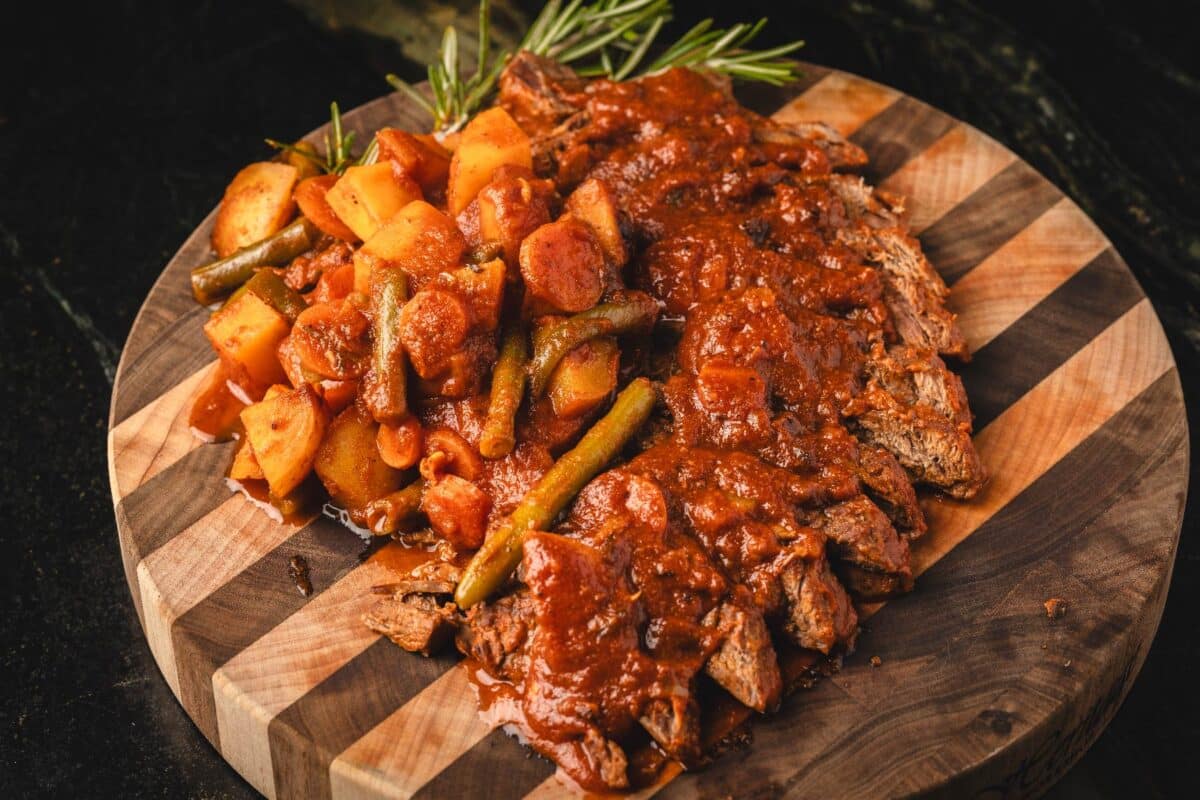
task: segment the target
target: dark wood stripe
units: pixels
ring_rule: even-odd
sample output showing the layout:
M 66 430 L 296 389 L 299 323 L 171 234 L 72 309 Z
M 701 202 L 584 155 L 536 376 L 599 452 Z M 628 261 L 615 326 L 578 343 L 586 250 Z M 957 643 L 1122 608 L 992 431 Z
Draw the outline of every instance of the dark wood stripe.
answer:
M 1060 191 L 1027 164 L 1018 160 L 996 175 L 924 231 L 920 237 L 925 254 L 950 285 L 1024 229 L 1063 197 Z
M 769 116 L 791 101 L 798 97 L 830 73 L 831 69 L 803 62 L 800 65 L 800 73 L 796 81 L 783 87 L 776 87 L 764 83 L 748 82 L 735 85 L 735 94 L 739 102 L 754 111 L 765 116 Z
M 338 523 L 326 517 L 318 517 L 178 618 L 172 626 L 172 642 L 177 664 L 181 701 L 203 733 L 215 744 L 218 739 L 212 683 L 213 673 L 240 652 L 295 613 L 357 565 L 364 544 Z M 289 560 L 296 555 L 303 556 L 309 565 L 314 594 L 308 598 L 301 595 L 288 573 Z
M 1054 692 L 1046 701 L 1057 703 L 1083 690 L 1075 681 L 1094 673 L 1081 661 L 1106 658 L 1104 648 L 1131 625 L 1126 610 L 1140 608 L 1140 590 L 1125 593 L 1122 583 L 1132 574 L 1161 574 L 1143 568 L 1148 549 L 1163 539 L 1159 528 L 1128 529 L 1128 508 L 1104 528 L 1096 523 L 1122 504 L 1156 504 L 1155 487 L 1172 486 L 1186 466 L 1181 456 L 1187 435 L 1175 369 L 1163 375 L 918 579 L 917 591 L 887 604 L 871 621 L 839 675 L 791 698 L 778 716 L 754 720 L 754 745 L 696 774 L 685 774 L 668 785 L 659 797 L 718 796 L 825 796 L 827 784 L 840 775 L 861 775 L 862 740 L 888 741 L 923 721 L 927 730 L 930 707 L 943 711 L 943 737 L 960 738 L 949 722 L 962 709 L 1004 708 L 1003 694 L 1035 675 L 1038 691 Z M 1066 597 L 1072 605 L 1060 624 L 1071 628 L 1056 635 L 1040 604 L 1049 597 Z M 986 749 L 971 754 L 978 763 L 1011 742 L 1004 726 L 992 728 Z M 1072 646 L 1077 671 L 1064 666 L 1060 646 Z M 1096 548 L 1113 558 L 1108 564 L 1095 564 Z M 884 654 L 880 668 L 870 667 L 867 655 Z M 1026 721 L 1013 718 L 1011 732 L 1015 738 Z M 1176 497 L 1167 513 L 1181 511 L 1182 497 Z M 938 744 L 925 732 L 926 754 Z M 981 677 L 964 683 L 964 673 Z
M 414 800 L 439 800 L 443 798 L 516 798 L 524 796 L 554 774 L 555 765 L 535 754 L 501 729 L 496 728 L 414 794 Z
M 862 125 L 849 139 L 868 153 L 870 160 L 863 173 L 870 183 L 880 183 L 914 157 L 928 148 L 956 124 L 953 118 L 911 97 L 901 96 L 897 101 Z
M 197 447 L 135 489 L 118 503 L 116 510 L 127 545 L 132 551 L 125 565 L 127 578 L 135 598 L 140 598 L 135 576 L 138 563 L 219 506 L 231 496 L 223 477 L 232 457 L 234 442 Z
M 958 371 L 964 382 L 978 430 L 984 427 L 1136 304 L 1144 297 L 1136 281 L 1115 252 L 1110 247 L 992 340 Z
M 193 304 L 192 308 L 154 332 L 154 338 L 147 340 L 139 330 L 136 343 L 132 336 L 126 347 L 111 410 L 110 427 L 114 427 L 177 385 L 215 358 L 203 335 L 203 326 L 210 315 L 207 309 Z M 178 280 L 186 280 L 186 272 L 182 270 Z
M 381 638 L 272 720 L 268 728 L 276 797 L 321 800 L 331 796 L 329 766 L 336 757 L 454 665 L 458 658 L 449 654 L 436 658 L 423 658 L 406 652 L 385 638 Z

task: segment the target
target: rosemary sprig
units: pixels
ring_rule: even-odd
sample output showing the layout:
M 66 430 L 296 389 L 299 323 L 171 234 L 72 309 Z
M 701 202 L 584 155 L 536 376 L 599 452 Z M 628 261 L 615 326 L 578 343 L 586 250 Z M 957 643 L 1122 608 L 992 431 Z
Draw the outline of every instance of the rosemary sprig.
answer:
M 373 139 L 361 158 L 356 161 L 351 154 L 355 135 L 354 131 L 344 132 L 339 108 L 337 102 L 332 102 L 330 106 L 331 125 L 324 138 L 325 150 L 324 155 L 288 143 L 268 138 L 264 141 L 270 146 L 281 151 L 294 153 L 311 161 L 325 173 L 340 175 L 349 167 L 357 163 L 363 163 L 369 153 L 373 151 L 375 144 Z
M 711 18 L 699 23 L 638 72 L 660 32 L 673 15 L 672 0 L 568 0 L 549 0 L 531 25 L 518 47 L 572 66 L 579 75 L 607 77 L 614 80 L 654 74 L 679 66 L 725 74 L 733 78 L 779 85 L 796 79 L 795 63 L 783 58 L 804 45 L 799 41 L 762 51 L 747 49 L 766 24 L 765 18 L 753 24 L 742 23 L 725 30 L 714 28 Z M 439 51 L 439 60 L 428 68 L 431 99 L 395 74 L 387 75 L 388 83 L 411 98 L 434 117 L 434 130 L 444 134 L 459 130 L 490 97 L 502 69 L 514 53 L 504 51 L 492 56 L 488 0 L 479 2 L 479 39 L 474 73 L 466 77 L 459 48 L 457 30 L 447 27 Z

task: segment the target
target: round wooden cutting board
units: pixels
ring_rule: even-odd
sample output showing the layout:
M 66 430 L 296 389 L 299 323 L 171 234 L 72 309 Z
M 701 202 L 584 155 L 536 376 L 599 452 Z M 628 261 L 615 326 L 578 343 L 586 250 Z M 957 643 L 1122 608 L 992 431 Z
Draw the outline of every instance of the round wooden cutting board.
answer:
M 654 790 L 666 796 L 861 797 L 933 792 L 956 796 L 1036 794 L 1058 778 L 1087 748 L 1115 713 L 1142 664 L 1160 619 L 1178 541 L 1187 485 L 1187 430 L 1177 371 L 1156 316 L 1122 259 L 1078 207 L 1015 155 L 980 132 L 901 93 L 847 74 L 807 65 L 804 80 L 780 95 L 759 92 L 750 103 L 783 119 L 827 120 L 868 151 L 868 181 L 908 198 L 911 226 L 948 284 L 974 359 L 960 370 L 976 416 L 977 446 L 994 479 L 974 502 L 926 500 L 931 532 L 913 549 L 916 591 L 879 609 L 867 622 L 857 650 L 839 673 L 789 697 L 779 714 L 753 722 L 751 743 L 696 774 L 671 769 Z M 191 300 L 186 273 L 207 259 L 211 214 L 167 265 L 135 322 L 121 359 L 112 401 L 109 441 L 110 474 L 126 574 L 148 642 L 167 683 L 212 745 L 260 792 L 279 799 L 363 796 L 480 797 L 551 796 L 562 792 L 551 765 L 479 719 L 467 679 L 451 654 L 429 660 L 404 652 L 359 623 L 387 565 L 358 558 L 363 543 L 328 517 L 293 526 L 274 522 L 224 485 L 231 445 L 202 445 L 188 432 L 188 409 L 214 358 L 200 330 L 209 313 Z M 386 124 L 421 130 L 429 123 L 393 94 L 348 114 L 349 125 L 367 132 Z M 287 575 L 294 555 L 306 557 L 316 592 L 304 598 Z M 1050 620 L 1042 604 L 1051 597 L 1067 600 L 1066 615 Z

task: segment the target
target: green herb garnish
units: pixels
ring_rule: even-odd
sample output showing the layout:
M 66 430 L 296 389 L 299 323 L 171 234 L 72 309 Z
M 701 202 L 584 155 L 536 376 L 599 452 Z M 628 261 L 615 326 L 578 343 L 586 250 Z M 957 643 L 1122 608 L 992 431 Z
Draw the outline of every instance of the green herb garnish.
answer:
M 713 28 L 713 19 L 703 20 L 638 72 L 659 32 L 673 16 L 672 0 L 572 0 L 564 5 L 562 0 L 550 0 L 534 21 L 518 47 L 569 65 L 581 76 L 601 76 L 616 80 L 655 74 L 677 66 L 710 71 L 738 79 L 779 85 L 796 79 L 796 63 L 782 58 L 804 45 L 799 40 L 761 52 L 746 49 L 767 23 L 765 18 L 753 24 L 743 23 L 727 29 Z M 474 72 L 465 75 L 459 50 L 457 30 L 447 27 L 439 51 L 439 61 L 428 68 L 431 99 L 395 74 L 386 76 L 390 85 L 409 96 L 432 115 L 436 132 L 447 133 L 460 129 L 489 98 L 503 67 L 514 54 L 508 50 L 493 54 L 489 26 L 489 2 L 482 0 L 480 8 L 478 55 Z

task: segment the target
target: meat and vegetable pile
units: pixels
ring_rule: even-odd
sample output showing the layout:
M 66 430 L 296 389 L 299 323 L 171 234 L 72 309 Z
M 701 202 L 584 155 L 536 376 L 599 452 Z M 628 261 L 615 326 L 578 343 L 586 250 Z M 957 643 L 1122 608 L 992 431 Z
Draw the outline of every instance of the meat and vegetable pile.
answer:
M 901 201 L 872 190 L 850 171 L 866 162 L 864 152 L 819 123 L 785 127 L 739 106 L 720 80 L 682 68 L 633 81 L 584 80 L 556 63 L 523 52 L 509 62 L 500 80 L 499 101 L 444 139 L 384 128 L 375 134 L 376 159 L 320 176 L 302 147 L 241 171 L 227 189 L 212 235 L 220 260 L 193 272 L 196 297 L 209 304 L 232 292 L 204 329 L 220 357 L 221 373 L 197 403 L 196 424 L 213 435 L 242 432 L 230 478 L 261 489 L 284 511 L 327 497 L 362 529 L 431 550 L 432 560 L 386 591 L 365 622 L 408 650 L 427 652 L 453 642 L 484 672 L 502 715 L 585 789 L 626 788 L 647 745 L 688 765 L 702 756 L 701 708 L 722 691 L 759 713 L 775 710 L 785 689 L 779 655 L 799 649 L 834 656 L 851 648 L 857 629 L 855 602 L 883 599 L 912 588 L 909 545 L 926 530 L 914 484 L 967 499 L 984 483 L 962 385 L 941 359 L 968 357 L 940 280 L 901 221 Z

